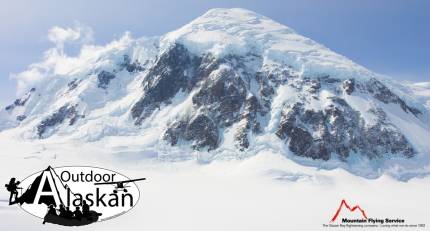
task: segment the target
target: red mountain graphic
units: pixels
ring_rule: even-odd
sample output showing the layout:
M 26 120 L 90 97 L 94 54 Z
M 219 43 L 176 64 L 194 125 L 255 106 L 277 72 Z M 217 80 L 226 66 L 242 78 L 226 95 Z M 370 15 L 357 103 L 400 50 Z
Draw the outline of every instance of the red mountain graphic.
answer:
M 363 217 L 363 218 L 367 219 L 367 216 L 364 210 L 358 205 L 355 206 L 351 208 L 344 199 L 343 199 L 340 205 L 335 214 L 331 220 L 331 222 L 334 222 L 337 218 L 341 211 L 343 207 L 346 207 L 350 212 L 354 212 L 357 208 L 360 211 Z

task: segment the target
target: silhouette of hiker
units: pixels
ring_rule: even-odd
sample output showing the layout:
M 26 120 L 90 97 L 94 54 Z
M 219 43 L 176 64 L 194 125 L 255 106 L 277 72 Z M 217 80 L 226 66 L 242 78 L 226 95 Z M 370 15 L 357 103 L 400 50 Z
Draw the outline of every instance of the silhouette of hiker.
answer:
M 90 208 L 88 204 L 87 204 L 85 200 L 83 200 L 82 210 L 83 214 L 83 216 L 87 217 L 91 214 L 89 214 L 90 212 Z
M 15 182 L 16 179 L 15 178 L 11 178 L 9 184 L 5 184 L 5 186 L 10 193 L 9 204 L 10 205 L 15 204 L 17 199 L 18 193 L 17 189 L 23 189 L 17 186 L 20 184 L 20 181 Z M 15 194 L 15 198 L 13 202 L 12 199 Z
M 73 211 L 74 217 L 75 218 L 79 220 L 81 220 L 81 219 L 83 215 L 81 211 L 80 212 L 80 207 L 77 206 L 75 209 L 74 213 Z

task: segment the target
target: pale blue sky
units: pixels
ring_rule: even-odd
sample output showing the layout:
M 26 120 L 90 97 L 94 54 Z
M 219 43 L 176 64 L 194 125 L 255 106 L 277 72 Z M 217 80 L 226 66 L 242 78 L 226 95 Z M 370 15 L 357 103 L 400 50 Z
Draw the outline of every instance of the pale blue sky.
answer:
M 293 1 L 289 0 L 241 1 L 226 0 L 202 1 L 143 0 L 139 1 L 75 0 L 71 1 L 53 0 L 24 1 L 20 0 L 8 1 L 0 0 L 0 106 L 15 98 L 15 82 L 9 78 L 10 73 L 16 73 L 25 69 L 28 65 L 41 59 L 44 50 L 51 46 L 46 37 L 48 30 L 54 26 L 72 26 L 76 20 L 93 28 L 95 35 L 95 43 L 104 44 L 121 35 L 126 30 L 130 31 L 134 37 L 160 35 L 177 28 L 197 17 L 213 7 L 240 7 L 252 10 L 271 18 L 294 29 L 299 33 L 311 38 L 335 51 L 376 72 L 388 75 L 400 80 L 423 81 L 430 81 L 430 1 L 376 0 L 358 0 L 354 1 L 338 0 Z

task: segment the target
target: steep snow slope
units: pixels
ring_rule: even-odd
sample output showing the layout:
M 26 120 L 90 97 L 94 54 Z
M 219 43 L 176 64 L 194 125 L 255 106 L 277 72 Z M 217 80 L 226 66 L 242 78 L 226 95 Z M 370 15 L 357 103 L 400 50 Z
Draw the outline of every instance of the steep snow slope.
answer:
M 430 108 L 430 82 L 421 82 L 417 83 L 411 83 L 407 84 L 412 90 L 417 97 L 422 103 L 426 105 L 427 108 Z
M 79 57 L 69 57 L 58 54 L 56 50 L 52 49 L 47 57 L 43 62 L 32 66 L 24 74 L 36 73 L 44 75 L 31 90 L 11 105 L 2 110 L 1 115 L 3 128 L 18 126 L 25 127 L 25 126 L 34 128 L 23 136 L 27 138 L 36 138 L 40 135 L 49 136 L 53 131 L 42 132 L 36 126 L 47 117 L 59 111 L 64 106 L 70 110 L 64 110 L 66 115 L 58 116 L 58 121 L 51 121 L 52 124 L 59 125 L 68 117 L 76 122 L 82 121 L 85 115 L 85 121 L 89 122 L 103 115 L 105 120 L 108 114 L 121 110 L 117 102 L 126 98 L 133 88 L 132 83 L 140 78 L 135 74 L 142 70 L 156 54 L 157 39 L 144 39 L 133 40 L 127 33 L 124 37 L 103 47 L 90 46 L 83 47 Z M 22 121 L 16 118 L 20 116 L 23 117 Z M 67 131 L 67 125 L 63 128 Z
M 175 42 L 185 45 L 192 53 L 199 55 L 209 53 L 217 57 L 221 57 L 233 54 L 239 56 L 259 55 L 262 56 L 262 65 L 287 65 L 299 71 L 304 75 L 319 75 L 322 73 L 337 75 L 345 78 L 354 77 L 358 75 L 369 77 L 374 76 L 371 72 L 340 55 L 333 52 L 312 40 L 298 34 L 293 30 L 268 18 L 250 11 L 242 9 L 212 9 L 200 17 L 179 29 L 166 35 L 161 38 L 161 42 L 169 44 Z
M 343 167 L 357 174 L 369 177 L 378 177 L 385 171 L 402 179 L 428 174 L 430 125 L 429 111 L 416 97 L 409 87 L 373 73 L 317 43 L 296 33 L 291 29 L 253 12 L 241 9 L 214 9 L 179 29 L 158 38 L 133 39 L 128 35 L 105 46 L 84 46 L 78 57 L 70 57 L 55 49 L 50 49 L 41 63 L 31 65 L 21 76 L 37 79 L 33 86 L 25 85 L 27 93 L 0 112 L 1 139 L 24 139 L 39 144 L 78 142 L 91 142 L 127 156 L 154 157 L 171 160 L 196 158 L 204 162 L 219 158 L 245 158 L 265 151 L 283 155 L 307 165 L 316 165 L 326 168 Z

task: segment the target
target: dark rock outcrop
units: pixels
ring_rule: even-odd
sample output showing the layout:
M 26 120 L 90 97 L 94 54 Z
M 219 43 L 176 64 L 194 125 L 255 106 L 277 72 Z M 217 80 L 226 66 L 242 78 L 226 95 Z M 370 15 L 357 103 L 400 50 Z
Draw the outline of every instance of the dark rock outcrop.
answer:
M 252 96 L 247 98 L 245 102 L 245 108 L 242 114 L 242 118 L 239 123 L 239 127 L 235 133 L 234 138 L 236 142 L 236 146 L 237 146 L 239 150 L 243 151 L 249 147 L 251 141 L 249 136 L 251 132 L 256 133 L 260 133 L 260 124 L 257 120 L 258 113 L 261 107 L 256 96 Z
M 234 141 L 237 148 L 243 152 L 250 147 L 253 135 L 258 135 L 262 130 L 260 122 L 267 123 L 266 115 L 271 113 L 273 99 L 279 86 L 287 85 L 299 92 L 292 106 L 286 104 L 276 135 L 287 143 L 290 150 L 296 155 L 316 159 L 328 160 L 335 155 L 343 161 L 352 153 L 358 153 L 373 158 L 387 154 L 402 155 L 410 158 L 415 152 L 412 146 L 393 124 L 383 116 L 374 124 L 366 124 L 360 113 L 352 108 L 342 97 L 342 91 L 349 95 L 357 92 L 368 94 L 385 103 L 396 103 L 404 110 L 415 115 L 421 112 L 407 105 L 403 100 L 392 92 L 382 83 L 374 79 L 370 81 L 358 81 L 353 78 L 343 80 L 326 75 L 315 77 L 298 76 L 290 67 L 275 67 L 269 71 L 250 69 L 246 62 L 254 61 L 262 57 L 254 56 L 246 57 L 230 55 L 217 59 L 209 53 L 198 56 L 191 54 L 182 44 L 174 44 L 159 57 L 150 68 L 142 83 L 144 95 L 132 106 L 131 115 L 137 126 L 164 104 L 169 104 L 172 98 L 180 91 L 188 93 L 193 92 L 191 113 L 167 125 L 163 139 L 176 146 L 181 140 L 192 143 L 192 148 L 201 149 L 206 147 L 210 150 L 216 149 L 220 143 L 219 130 L 230 128 L 235 124 Z M 328 98 L 331 103 L 316 111 L 306 108 L 310 101 L 319 101 L 323 91 L 328 91 L 334 95 Z
M 200 148 L 208 146 L 209 150 L 214 149 L 218 146 L 218 140 L 219 138 L 218 129 L 213 121 L 208 117 L 204 115 L 200 114 L 190 120 L 186 129 L 184 133 L 184 138 L 187 140 L 193 140 L 196 142 L 192 145 L 197 148 Z
M 180 138 L 190 141 L 191 140 L 196 144 L 192 146 L 200 149 L 203 146 L 208 146 L 210 150 L 218 147 L 218 129 L 229 127 L 235 123 L 243 120 L 244 124 L 243 128 L 239 128 L 236 135 L 236 139 L 242 150 L 249 146 L 248 133 L 249 128 L 254 132 L 259 131 L 259 125 L 256 121 L 256 116 L 260 109 L 259 101 L 255 96 L 247 99 L 249 92 L 249 79 L 244 80 L 240 73 L 237 73 L 233 68 L 239 58 L 231 56 L 220 59 L 215 59 L 210 55 L 205 55 L 199 58 L 192 57 L 188 65 L 189 74 L 186 79 L 187 83 L 185 90 L 190 91 L 194 87 L 198 87 L 192 98 L 193 107 L 198 113 L 192 121 L 178 121 L 171 123 L 162 137 L 174 146 Z M 195 133 L 194 124 L 200 125 L 201 123 L 206 125 L 202 135 L 190 135 Z M 147 104 L 146 108 L 151 108 Z M 223 68 L 219 67 L 223 64 Z
M 18 115 L 16 118 L 16 120 L 21 122 L 22 121 L 26 119 L 28 117 L 25 115 Z
M 50 128 L 51 128 L 63 123 L 66 119 L 69 119 L 69 126 L 72 126 L 80 116 L 79 116 L 77 111 L 76 109 L 76 105 L 65 105 L 60 108 L 54 113 L 50 116 L 41 121 L 41 122 L 37 127 L 37 133 L 39 137 L 39 138 L 43 138 L 44 133 Z
M 323 140 L 327 138 L 327 130 L 323 113 L 303 109 L 303 104 L 297 103 L 289 110 L 283 112 L 279 128 L 276 134 L 282 139 L 286 139 L 286 141 L 290 150 L 297 155 L 317 159 L 329 160 L 330 154 Z M 321 129 L 321 133 L 314 137 L 306 127 L 309 123 L 313 129 Z
M 237 75 L 232 69 L 224 69 L 219 72 L 215 79 L 207 78 L 202 84 L 202 86 L 198 92 L 193 96 L 192 101 L 195 106 L 199 108 L 205 108 L 210 111 L 218 125 L 227 127 L 238 121 L 240 109 L 245 101 L 247 92 L 246 84 L 239 75 Z
M 76 88 L 78 85 L 80 81 L 79 80 L 75 78 L 76 79 L 74 79 L 70 82 L 68 84 L 68 90 L 71 91 L 75 89 L 76 89 Z
M 343 88 L 348 95 L 350 95 L 354 92 L 355 88 L 355 80 L 353 79 L 348 79 L 343 81 Z
M 133 63 L 131 59 L 128 55 L 124 55 L 123 57 L 123 61 L 120 65 L 121 68 L 125 68 L 127 71 L 132 73 L 144 71 L 145 69 L 142 64 L 140 64 L 136 59 Z
M 187 86 L 188 78 L 186 72 L 191 62 L 191 58 L 187 50 L 182 45 L 176 44 L 163 54 L 159 58 L 151 68 L 147 76 L 142 84 L 143 86 L 144 95 L 135 103 L 131 110 L 131 114 L 137 125 L 142 123 L 141 122 L 146 118 L 157 108 L 160 107 L 160 104 L 169 100 L 178 93 L 180 89 L 185 89 Z
M 388 123 L 385 116 L 380 117 L 378 122 L 373 125 L 366 125 L 358 112 L 354 110 L 341 98 L 335 97 L 331 99 L 333 103 L 322 111 L 306 110 L 302 103 L 297 103 L 291 108 L 287 108 L 283 113 L 279 128 L 276 134 L 287 142 L 291 151 L 297 155 L 317 159 L 328 160 L 333 153 L 343 160 L 348 157 L 351 153 L 360 153 L 371 158 L 380 157 L 385 154 L 398 154 L 407 157 L 411 157 L 414 153 L 414 149 L 406 139 L 397 129 L 394 125 Z
M 196 149 L 201 149 L 206 147 L 210 150 L 214 149 L 218 146 L 219 140 L 219 134 L 218 129 L 214 121 L 205 115 L 200 114 L 195 117 L 189 120 L 175 122 L 167 129 L 163 136 L 163 139 L 168 141 L 172 145 L 176 145 L 180 139 L 187 141 L 193 141 L 192 147 Z
M 10 111 L 14 109 L 15 107 L 20 106 L 24 106 L 26 103 L 30 98 L 33 92 L 37 91 L 36 90 L 35 88 L 31 88 L 29 92 L 28 92 L 23 96 L 20 98 L 15 100 L 14 103 L 5 107 L 5 110 Z
M 107 89 L 108 85 L 109 85 L 110 81 L 116 77 L 113 73 L 106 71 L 102 70 L 97 76 L 98 82 L 98 87 L 103 89 Z
M 391 91 L 388 87 L 378 80 L 376 79 L 372 79 L 367 83 L 366 87 L 367 91 L 372 94 L 375 98 L 382 102 L 386 104 L 390 103 L 399 104 L 402 109 L 406 112 L 410 112 L 416 116 L 420 114 L 422 114 L 421 111 L 413 107 L 408 106 L 405 101 Z

